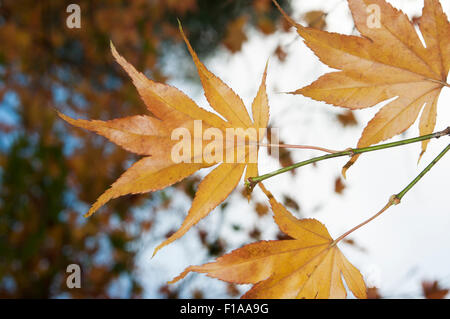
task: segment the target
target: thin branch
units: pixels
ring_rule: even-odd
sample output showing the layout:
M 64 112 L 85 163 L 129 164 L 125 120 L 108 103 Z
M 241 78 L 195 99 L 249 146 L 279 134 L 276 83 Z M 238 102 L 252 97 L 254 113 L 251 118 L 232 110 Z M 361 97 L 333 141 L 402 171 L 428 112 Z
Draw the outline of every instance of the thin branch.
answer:
M 431 169 L 450 149 L 450 144 L 430 163 L 430 164 L 406 187 L 401 192 L 396 195 L 395 196 L 399 203 L 400 201 L 408 191 L 410 191 L 413 186 Z
M 367 224 L 379 216 L 383 213 L 390 207 L 395 204 L 394 203 L 392 196 L 391 198 L 387 204 L 378 212 L 374 215 L 368 219 L 354 227 L 340 236 L 335 240 L 334 240 L 332 244 L 333 246 L 353 232 Z
M 351 157 L 357 154 L 359 154 L 400 146 L 440 137 L 448 135 L 450 136 L 450 127 L 447 127 L 445 130 L 426 135 L 394 142 L 382 144 L 377 145 L 368 147 L 360 148 L 350 148 L 343 151 L 333 153 L 324 155 L 307 160 L 299 162 L 289 166 L 276 170 L 272 172 L 255 177 L 248 178 L 245 182 L 246 186 L 251 190 L 260 182 L 267 179 L 272 177 L 289 171 L 307 165 L 324 160 L 338 157 L 347 156 Z
M 428 173 L 431 169 L 450 149 L 450 143 L 433 161 L 431 161 L 425 169 L 421 171 L 421 173 L 408 184 L 402 191 L 397 194 L 391 196 L 387 204 L 378 212 L 373 216 L 351 229 L 343 234 L 335 240 L 333 241 L 332 245 L 335 245 L 344 238 L 358 229 L 365 225 L 379 216 L 392 206 L 400 203 L 402 198 L 404 197 L 406 193 L 410 191 L 415 184 L 421 179 L 422 179 L 424 175 Z

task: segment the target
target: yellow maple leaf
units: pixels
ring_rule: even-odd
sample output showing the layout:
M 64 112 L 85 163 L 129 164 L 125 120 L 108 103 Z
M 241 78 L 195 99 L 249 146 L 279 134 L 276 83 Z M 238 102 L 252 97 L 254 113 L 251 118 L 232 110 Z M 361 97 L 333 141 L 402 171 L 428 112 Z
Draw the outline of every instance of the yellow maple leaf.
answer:
M 274 219 L 281 231 L 293 238 L 288 240 L 261 241 L 247 245 L 217 259 L 216 261 L 199 266 L 191 266 L 186 269 L 169 283 L 174 283 L 183 278 L 190 272 L 206 273 L 210 277 L 217 278 L 229 282 L 239 284 L 255 284 L 244 296 L 242 298 L 262 298 L 266 299 L 287 298 L 316 298 L 320 299 L 329 298 L 345 298 L 347 294 L 342 280 L 343 276 L 349 288 L 357 298 L 366 298 L 366 287 L 362 275 L 345 257 L 337 247 L 324 225 L 314 219 L 297 219 L 272 197 L 270 202 L 274 215 Z
M 413 124 L 423 109 L 419 125 L 421 136 L 432 133 L 436 124 L 437 102 L 443 86 L 450 87 L 446 81 L 450 65 L 450 24 L 438 0 L 425 0 L 422 16 L 419 20 L 419 26 L 426 48 L 422 43 L 412 23 L 404 13 L 382 0 L 348 0 L 355 24 L 362 36 L 352 36 L 332 33 L 305 27 L 295 23 L 283 12 L 286 17 L 294 25 L 306 44 L 319 58 L 325 64 L 340 71 L 325 74 L 310 85 L 293 92 L 337 106 L 353 109 L 367 108 L 389 99 L 395 98 L 381 109 L 366 126 L 358 143 L 358 147 L 366 147 L 383 141 L 403 132 Z M 344 166 L 343 173 L 357 160 L 357 154 Z M 423 142 L 421 155 L 425 152 L 429 140 Z
M 184 34 L 180 25 L 180 30 L 197 68 L 208 102 L 225 120 L 213 113 L 200 108 L 186 95 L 172 86 L 154 82 L 138 71 L 119 54 L 111 43 L 112 53 L 116 60 L 129 75 L 148 109 L 155 116 L 139 115 L 107 121 L 73 119 L 63 114 L 59 114 L 63 119 L 73 125 L 93 131 L 105 137 L 129 151 L 146 156 L 133 165 L 100 196 L 85 216 L 90 216 L 109 200 L 128 194 L 144 193 L 163 189 L 191 175 L 200 169 L 218 164 L 200 183 L 191 207 L 184 221 L 179 229 L 155 249 L 155 253 L 161 248 L 179 238 L 229 196 L 240 180 L 246 167 L 246 178 L 258 175 L 256 160 L 250 158 L 251 144 L 257 145 L 263 137 L 259 128 L 266 129 L 269 117 L 269 109 L 265 83 L 267 71 L 266 65 L 261 84 L 252 105 L 252 109 L 254 121 L 252 121 L 240 97 L 201 63 Z M 190 144 L 189 161 L 177 162 L 173 160 L 173 151 L 179 141 L 171 139 L 175 129 L 185 129 L 189 132 Z M 205 160 L 203 151 L 196 152 L 195 148 L 200 145 L 202 150 L 209 143 L 213 150 L 223 146 L 223 158 L 228 161 L 214 160 Z M 233 143 L 236 135 L 247 139 L 248 143 L 238 143 L 228 144 L 230 138 L 226 133 L 229 128 L 240 130 L 234 130 Z M 223 136 L 215 140 L 210 136 L 214 143 L 203 140 L 208 129 L 218 130 Z M 255 129 L 256 135 L 245 135 L 248 128 Z M 200 130 L 200 137 L 195 134 L 196 129 Z M 195 123 L 201 120 L 201 128 Z

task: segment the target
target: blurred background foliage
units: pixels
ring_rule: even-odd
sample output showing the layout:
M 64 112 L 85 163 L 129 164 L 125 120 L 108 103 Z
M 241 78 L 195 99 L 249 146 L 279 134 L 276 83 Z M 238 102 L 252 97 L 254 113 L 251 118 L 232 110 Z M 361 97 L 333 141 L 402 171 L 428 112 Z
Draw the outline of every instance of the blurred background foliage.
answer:
M 192 70 L 183 66 L 192 64 L 181 40 L 177 25 L 177 17 L 181 20 L 190 40 L 202 58 L 212 55 L 216 50 L 224 47 L 232 53 L 238 52 L 247 39 L 246 31 L 253 28 L 266 35 L 287 27 L 269 0 L 99 0 L 93 1 L 7 0 L 0 2 L 0 278 L 0 298 L 31 298 L 70 297 L 76 298 L 113 297 L 115 283 L 124 278 L 130 283 L 125 297 L 142 297 L 142 287 L 135 273 L 136 265 L 134 243 L 153 226 L 152 215 L 137 219 L 132 210 L 149 204 L 165 206 L 172 199 L 163 192 L 123 197 L 111 202 L 92 218 L 85 219 L 81 216 L 92 202 L 119 176 L 135 157 L 94 135 L 67 126 L 55 116 L 56 109 L 76 117 L 109 119 L 142 113 L 145 109 L 131 82 L 111 58 L 109 43 L 111 39 L 128 60 L 154 80 L 164 82 L 168 80 L 164 70 L 167 65 L 176 65 L 179 77 L 192 78 Z M 66 289 L 66 266 L 72 263 L 80 264 L 82 270 L 83 289 Z M 81 29 L 66 28 L 67 7 L 71 2 L 81 6 Z M 199 238 L 211 255 L 222 254 L 225 244 L 222 238 L 208 241 L 206 230 L 199 230 Z M 198 182 L 194 176 L 176 187 L 192 197 Z M 164 286 L 158 290 L 162 297 L 177 297 L 178 293 Z M 231 297 L 239 294 L 235 287 L 230 286 L 228 292 Z M 193 297 L 204 296 L 203 292 L 195 291 Z M 288 3 L 279 2 L 289 10 Z

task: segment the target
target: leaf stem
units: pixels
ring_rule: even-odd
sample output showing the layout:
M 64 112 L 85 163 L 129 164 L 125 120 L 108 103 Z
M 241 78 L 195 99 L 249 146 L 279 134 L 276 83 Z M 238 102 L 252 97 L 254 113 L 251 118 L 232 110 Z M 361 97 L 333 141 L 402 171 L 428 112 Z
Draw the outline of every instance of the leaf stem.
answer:
M 260 182 L 267 179 L 272 177 L 289 171 L 297 168 L 311 164 L 317 162 L 333 158 L 345 156 L 353 156 L 357 154 L 395 147 L 409 144 L 431 139 L 435 138 L 439 138 L 446 135 L 450 135 L 450 127 L 447 127 L 445 130 L 426 135 L 394 142 L 382 144 L 361 148 L 349 148 L 343 151 L 337 152 L 316 157 L 290 165 L 260 176 L 248 178 L 245 182 L 246 186 L 251 190 Z
M 449 87 L 450 87 L 450 86 L 447 82 L 434 79 L 431 79 L 427 78 L 426 80 L 433 82 L 438 83 L 444 86 Z
M 390 199 L 388 203 L 378 212 L 374 215 L 368 219 L 349 230 L 340 236 L 335 240 L 333 242 L 331 245 L 333 246 L 353 232 L 367 224 L 379 216 L 383 213 L 390 207 L 394 204 L 392 200 Z
M 405 187 L 402 191 L 397 194 L 391 196 L 388 202 L 381 210 L 371 217 L 343 234 L 333 241 L 332 245 L 335 245 L 344 238 L 355 231 L 373 220 L 379 216 L 392 206 L 399 204 L 404 196 L 424 175 L 428 173 L 431 169 L 450 149 L 450 144 L 448 144 L 446 148 L 434 159 Z

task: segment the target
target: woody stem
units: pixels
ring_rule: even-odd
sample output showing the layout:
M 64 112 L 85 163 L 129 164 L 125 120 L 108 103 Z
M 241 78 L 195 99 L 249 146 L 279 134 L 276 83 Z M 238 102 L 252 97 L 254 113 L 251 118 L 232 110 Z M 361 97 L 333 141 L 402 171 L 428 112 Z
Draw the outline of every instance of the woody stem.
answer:
M 248 188 L 252 189 L 260 182 L 267 179 L 272 177 L 292 170 L 297 168 L 321 161 L 333 158 L 345 156 L 353 156 L 359 154 L 405 145 L 435 138 L 439 138 L 446 135 L 450 135 L 450 127 L 447 127 L 445 130 L 426 135 L 421 136 L 389 143 L 381 144 L 378 145 L 360 148 L 349 148 L 343 151 L 328 154 L 302 161 L 289 166 L 284 167 L 269 173 L 264 174 L 259 176 L 253 177 L 248 178 L 245 182 Z
M 358 229 L 365 225 L 379 216 L 387 210 L 391 206 L 399 204 L 406 193 L 410 191 L 414 185 L 428 173 L 431 169 L 450 149 L 450 144 L 448 144 L 446 148 L 421 171 L 402 191 L 396 194 L 391 196 L 388 202 L 381 210 L 371 217 L 348 231 L 343 234 L 335 240 L 333 241 L 332 245 L 335 245 L 344 238 Z

